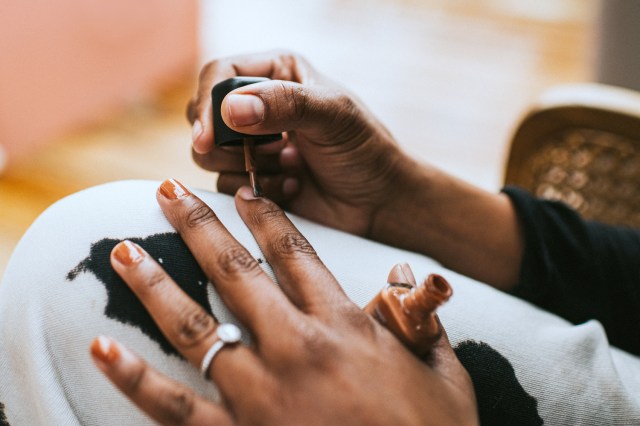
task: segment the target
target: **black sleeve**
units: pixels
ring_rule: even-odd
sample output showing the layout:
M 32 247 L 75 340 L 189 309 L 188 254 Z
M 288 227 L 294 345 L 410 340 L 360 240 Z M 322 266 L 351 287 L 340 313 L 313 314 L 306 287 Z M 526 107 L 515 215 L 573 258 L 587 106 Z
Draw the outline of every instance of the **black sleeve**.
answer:
M 612 226 L 582 219 L 578 214 L 563 203 L 537 199 L 523 190 L 513 187 L 507 187 L 502 190 L 509 197 L 517 212 L 525 240 L 525 249 L 520 272 L 520 281 L 512 293 L 577 324 L 592 319 L 597 319 L 603 324 L 611 344 L 635 354 L 640 354 L 640 230 Z

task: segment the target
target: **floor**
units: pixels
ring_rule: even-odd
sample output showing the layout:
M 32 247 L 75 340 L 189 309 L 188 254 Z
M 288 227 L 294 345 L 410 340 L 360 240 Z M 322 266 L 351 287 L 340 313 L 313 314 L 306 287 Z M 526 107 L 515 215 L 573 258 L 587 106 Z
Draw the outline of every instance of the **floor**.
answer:
M 298 50 L 321 70 L 357 94 L 388 127 L 402 146 L 415 156 L 490 190 L 499 189 L 510 133 L 529 103 L 541 92 L 552 85 L 593 79 L 593 72 L 597 0 L 353 0 L 307 0 L 296 2 L 281 0 L 207 0 L 202 4 L 202 61 L 211 57 L 276 48 Z M 22 163 L 10 166 L 0 178 L 0 275 L 5 268 L 12 250 L 31 222 L 52 203 L 69 194 L 97 184 L 120 179 L 161 179 L 174 176 L 195 187 L 212 188 L 216 177 L 197 168 L 190 160 L 190 130 L 184 118 L 184 107 L 194 88 L 195 71 L 150 100 L 142 101 L 123 110 L 119 115 L 60 137 Z

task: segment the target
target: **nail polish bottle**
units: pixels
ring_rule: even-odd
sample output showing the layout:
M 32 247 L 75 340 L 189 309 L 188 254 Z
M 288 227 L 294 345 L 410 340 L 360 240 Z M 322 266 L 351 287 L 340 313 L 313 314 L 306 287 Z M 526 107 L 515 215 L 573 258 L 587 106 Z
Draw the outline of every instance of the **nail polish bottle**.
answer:
M 221 112 L 221 106 L 224 98 L 227 94 L 236 89 L 244 86 L 270 80 L 262 77 L 234 77 L 216 84 L 211 91 L 213 115 L 214 133 L 214 142 L 216 147 L 225 146 L 243 146 L 245 159 L 245 169 L 249 175 L 255 197 L 262 195 L 262 190 L 257 179 L 257 172 L 255 164 L 255 158 L 254 145 L 259 144 L 268 143 L 282 139 L 282 134 L 251 135 L 238 132 L 228 127 L 223 120 Z
M 364 309 L 365 312 L 371 315 L 380 323 L 393 333 L 406 347 L 419 357 L 424 357 L 430 352 L 433 345 L 439 338 L 442 332 L 440 325 L 435 316 L 436 309 L 450 298 L 452 294 L 451 286 L 442 276 L 434 274 L 429 275 L 427 279 L 419 285 L 414 286 L 410 283 L 394 282 L 394 270 L 391 271 L 388 285 L 380 291 Z

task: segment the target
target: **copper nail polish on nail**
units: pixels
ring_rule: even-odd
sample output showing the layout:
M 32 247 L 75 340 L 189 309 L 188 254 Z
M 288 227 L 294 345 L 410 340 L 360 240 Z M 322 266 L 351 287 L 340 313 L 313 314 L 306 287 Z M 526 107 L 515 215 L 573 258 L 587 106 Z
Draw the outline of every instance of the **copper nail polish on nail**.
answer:
M 166 198 L 174 200 L 188 196 L 191 193 L 181 183 L 174 179 L 169 179 L 164 181 L 161 185 L 159 189 L 160 193 Z
M 93 340 L 90 349 L 92 355 L 107 365 L 111 365 L 117 361 L 120 357 L 121 353 L 116 344 L 108 338 L 103 336 L 99 336 Z
M 136 245 L 130 241 L 126 240 L 116 245 L 113 253 L 116 259 L 122 264 L 128 266 L 134 263 L 138 263 L 142 260 L 144 256 L 144 252 Z
M 404 283 L 390 283 L 378 293 L 364 309 L 365 312 L 371 315 L 381 324 L 389 330 L 415 354 L 420 357 L 426 356 L 431 350 L 434 343 L 440 338 L 442 331 L 435 315 L 435 310 L 452 296 L 452 289 L 448 282 L 441 275 L 431 274 L 423 283 L 415 287 Z M 396 265 L 389 276 L 398 268 L 402 269 L 400 265 Z

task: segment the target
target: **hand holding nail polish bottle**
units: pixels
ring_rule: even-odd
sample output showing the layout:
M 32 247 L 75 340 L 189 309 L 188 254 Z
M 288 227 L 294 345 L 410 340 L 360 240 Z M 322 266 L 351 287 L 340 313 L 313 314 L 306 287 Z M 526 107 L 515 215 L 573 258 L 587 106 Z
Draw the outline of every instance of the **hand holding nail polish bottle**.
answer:
M 242 145 L 245 158 L 245 169 L 249 176 L 251 186 L 255 197 L 262 196 L 262 189 L 258 181 L 254 146 L 257 144 L 268 143 L 282 139 L 282 134 L 251 135 L 238 132 L 228 127 L 224 121 L 220 110 L 224 97 L 232 91 L 239 88 L 252 84 L 268 81 L 268 78 L 258 77 L 234 77 L 223 81 L 215 85 L 211 92 L 213 112 L 214 134 L 214 140 L 215 146 L 238 146 Z
M 436 308 L 451 298 L 452 290 L 448 282 L 440 275 L 432 274 L 423 282 L 417 286 L 408 265 L 395 265 L 389 275 L 387 287 L 386 285 L 363 310 L 369 314 L 394 334 L 409 349 L 416 355 L 421 358 L 427 355 L 431 350 L 434 343 L 438 340 L 442 333 L 442 328 L 435 315 Z

